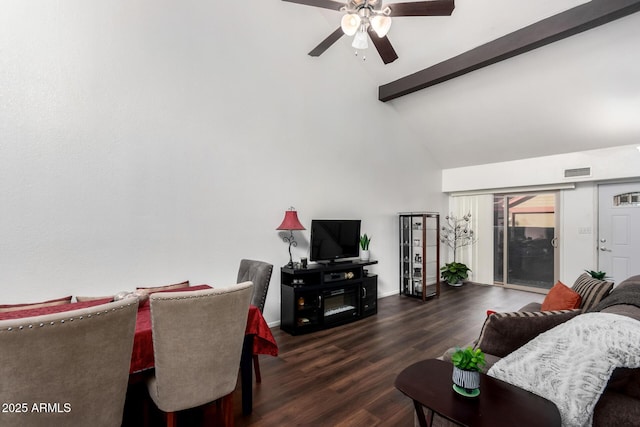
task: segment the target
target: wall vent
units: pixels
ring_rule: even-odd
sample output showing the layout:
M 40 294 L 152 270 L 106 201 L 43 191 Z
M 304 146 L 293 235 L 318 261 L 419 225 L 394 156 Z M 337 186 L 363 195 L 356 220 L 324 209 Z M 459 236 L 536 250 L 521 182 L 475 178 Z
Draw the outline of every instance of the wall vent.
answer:
M 582 168 L 565 169 L 564 172 L 564 177 L 566 178 L 579 177 L 591 176 L 591 168 L 589 167 L 584 167 Z

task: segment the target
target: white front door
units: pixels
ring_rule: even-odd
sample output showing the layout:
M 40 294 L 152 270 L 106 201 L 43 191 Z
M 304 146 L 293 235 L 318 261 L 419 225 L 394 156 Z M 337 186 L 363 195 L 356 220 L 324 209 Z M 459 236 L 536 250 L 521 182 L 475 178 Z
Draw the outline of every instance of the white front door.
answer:
M 607 278 L 617 284 L 629 277 L 640 273 L 640 182 L 633 183 L 609 184 L 598 186 L 599 201 L 598 266 L 599 270 L 607 273 Z

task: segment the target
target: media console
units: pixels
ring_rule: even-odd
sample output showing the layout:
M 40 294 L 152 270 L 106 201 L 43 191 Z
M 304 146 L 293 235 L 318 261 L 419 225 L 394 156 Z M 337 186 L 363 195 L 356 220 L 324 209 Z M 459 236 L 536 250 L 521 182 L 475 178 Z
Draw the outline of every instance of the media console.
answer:
M 376 261 L 355 261 L 324 264 L 311 264 L 306 268 L 297 269 L 285 267 L 281 268 L 281 329 L 293 335 L 303 334 L 351 322 L 377 313 L 377 276 L 367 274 L 364 267 L 378 263 Z

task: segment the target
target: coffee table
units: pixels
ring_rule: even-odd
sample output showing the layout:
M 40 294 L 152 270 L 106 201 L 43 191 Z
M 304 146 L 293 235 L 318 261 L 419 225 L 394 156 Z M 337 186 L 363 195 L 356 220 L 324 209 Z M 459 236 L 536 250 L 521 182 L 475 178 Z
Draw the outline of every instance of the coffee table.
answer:
M 474 398 L 464 397 L 453 390 L 452 375 L 453 367 L 450 363 L 435 359 L 428 359 L 414 364 L 406 368 L 396 377 L 395 384 L 396 388 L 412 399 L 420 425 L 424 427 L 432 426 L 434 413 L 463 426 L 476 427 L 484 426 L 491 427 L 510 427 L 514 426 L 525 427 L 552 427 L 561 425 L 560 414 L 555 404 L 546 399 L 525 390 L 481 373 L 480 388 L 480 395 Z M 428 423 L 425 416 L 424 407 L 431 409 Z

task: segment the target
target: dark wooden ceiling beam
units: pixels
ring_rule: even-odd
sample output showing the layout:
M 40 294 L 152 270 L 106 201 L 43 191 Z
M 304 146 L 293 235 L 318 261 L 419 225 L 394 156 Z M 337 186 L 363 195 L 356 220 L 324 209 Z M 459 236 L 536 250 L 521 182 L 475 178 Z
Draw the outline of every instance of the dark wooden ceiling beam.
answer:
M 634 13 L 640 11 L 640 0 L 593 0 L 588 3 L 583 4 L 540 21 L 437 64 L 379 87 L 379 100 L 385 102 L 446 81 L 484 67 L 546 45 Z

